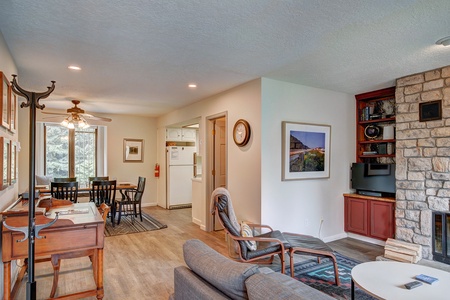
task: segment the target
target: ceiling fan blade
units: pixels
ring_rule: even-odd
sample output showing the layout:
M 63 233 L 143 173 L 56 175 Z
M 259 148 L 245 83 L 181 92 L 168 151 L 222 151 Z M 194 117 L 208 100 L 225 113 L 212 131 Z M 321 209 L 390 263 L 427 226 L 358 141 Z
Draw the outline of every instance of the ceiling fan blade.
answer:
M 86 113 L 82 114 L 81 115 L 87 119 L 103 121 L 107 122 L 111 122 L 113 120 L 109 118 L 95 116 L 88 114 L 84 114 Z
M 58 113 L 48 112 L 42 111 L 43 114 L 57 115 L 62 116 L 67 116 L 67 113 Z

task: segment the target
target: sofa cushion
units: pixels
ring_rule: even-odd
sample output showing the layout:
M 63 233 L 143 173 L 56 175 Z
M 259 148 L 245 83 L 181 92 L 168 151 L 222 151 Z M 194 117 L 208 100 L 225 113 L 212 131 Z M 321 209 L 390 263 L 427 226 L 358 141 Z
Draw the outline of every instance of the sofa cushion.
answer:
M 184 260 L 191 270 L 225 294 L 233 299 L 248 299 L 245 281 L 247 278 L 259 272 L 257 266 L 252 264 L 246 264 L 233 261 L 220 254 L 199 240 L 187 240 L 183 246 Z
M 230 299 L 227 296 L 219 291 L 213 286 L 197 275 L 191 270 L 184 266 L 180 266 L 174 269 L 174 293 L 172 297 L 173 300 L 183 300 L 187 299 L 206 300 L 221 300 Z
M 334 299 L 326 294 L 315 289 L 305 284 L 286 275 L 276 272 L 270 272 L 268 273 L 260 273 L 252 276 L 246 280 L 246 284 L 248 295 L 250 300 L 257 300 L 270 299 L 270 295 L 276 295 L 276 299 L 289 300 L 299 299 L 330 300 Z

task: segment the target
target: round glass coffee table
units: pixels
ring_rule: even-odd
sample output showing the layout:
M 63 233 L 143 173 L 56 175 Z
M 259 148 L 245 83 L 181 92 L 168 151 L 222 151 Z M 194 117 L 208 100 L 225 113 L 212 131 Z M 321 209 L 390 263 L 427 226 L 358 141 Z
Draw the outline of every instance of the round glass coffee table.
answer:
M 360 264 L 354 267 L 351 272 L 352 280 L 352 299 L 354 299 L 354 287 L 355 285 L 364 291 L 373 296 L 380 299 L 393 299 L 397 300 L 404 299 L 410 300 L 415 299 L 431 299 L 435 300 L 442 299 L 450 299 L 450 273 L 445 271 L 420 265 L 399 262 L 387 261 L 374 261 Z M 405 288 L 405 284 L 416 280 L 415 275 L 424 274 L 440 279 L 432 284 L 424 283 L 420 286 L 410 290 Z

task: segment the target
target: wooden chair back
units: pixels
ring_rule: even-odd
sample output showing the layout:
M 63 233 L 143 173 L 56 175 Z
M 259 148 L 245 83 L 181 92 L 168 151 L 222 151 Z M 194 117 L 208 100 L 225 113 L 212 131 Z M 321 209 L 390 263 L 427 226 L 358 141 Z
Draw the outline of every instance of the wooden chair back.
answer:
M 75 177 L 66 177 L 62 178 L 55 178 L 54 177 L 53 182 L 76 182 L 77 180 L 77 178 Z
M 51 196 L 54 198 L 58 199 L 69 200 L 74 203 L 77 203 L 78 189 L 78 182 L 74 181 L 76 182 L 51 182 L 50 190 L 51 192 Z
M 93 181 L 90 193 L 90 201 L 95 202 L 97 206 L 99 206 L 103 203 L 110 205 L 112 204 L 113 199 L 115 199 L 116 191 L 116 180 L 101 180 L 97 181 Z
M 89 185 L 91 185 L 93 181 L 102 181 L 109 180 L 109 176 L 104 176 L 100 177 L 88 177 Z

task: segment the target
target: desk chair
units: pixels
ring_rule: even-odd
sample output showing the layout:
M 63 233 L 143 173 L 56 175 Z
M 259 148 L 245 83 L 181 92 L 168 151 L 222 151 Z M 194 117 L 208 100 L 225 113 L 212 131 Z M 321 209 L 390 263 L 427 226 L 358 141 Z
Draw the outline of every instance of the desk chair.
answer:
M 122 214 L 125 215 L 130 215 L 132 219 L 132 223 L 134 221 L 134 217 L 137 217 L 138 212 L 139 214 L 141 223 L 143 221 L 142 216 L 141 204 L 142 198 L 143 193 L 145 188 L 146 178 L 140 176 L 138 180 L 138 185 L 136 189 L 130 190 L 125 190 L 125 197 L 121 199 L 115 199 L 116 205 L 116 212 L 118 206 L 118 224 L 120 224 Z
M 51 195 L 53 198 L 65 200 L 69 200 L 74 203 L 77 203 L 78 189 L 78 182 L 74 181 L 75 182 L 51 182 L 50 187 Z
M 50 294 L 50 298 L 54 298 L 56 291 L 58 283 L 59 277 L 59 272 L 61 263 L 61 259 L 65 259 L 78 258 L 88 256 L 91 261 L 93 261 L 94 249 L 89 249 L 89 250 L 70 252 L 69 253 L 55 254 L 51 255 L 51 261 L 54 273 L 52 289 Z M 106 227 L 106 219 L 109 212 L 110 208 L 107 204 L 103 203 L 98 207 L 99 214 L 101 214 Z M 96 278 L 95 274 L 96 274 L 97 270 L 93 266 L 94 278 Z

